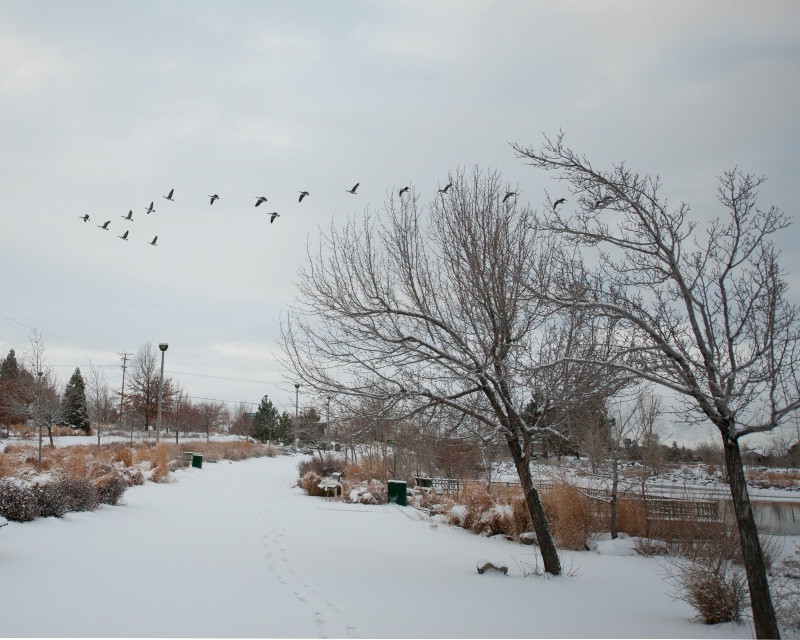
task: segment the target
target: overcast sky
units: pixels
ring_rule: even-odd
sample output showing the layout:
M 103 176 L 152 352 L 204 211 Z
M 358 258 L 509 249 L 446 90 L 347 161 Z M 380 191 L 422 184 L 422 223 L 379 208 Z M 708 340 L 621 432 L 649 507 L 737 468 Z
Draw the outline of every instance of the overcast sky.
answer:
M 0 354 L 27 349 L 32 327 L 42 332 L 50 361 L 64 380 L 76 366 L 100 365 L 115 388 L 121 383 L 120 352 L 134 353 L 142 343 L 169 342 L 165 370 L 194 397 L 256 403 L 266 393 L 280 406 L 293 412 L 294 391 L 277 365 L 278 318 L 294 297 L 297 271 L 320 228 L 364 210 L 380 212 L 388 191 L 411 184 L 427 203 L 454 168 L 479 166 L 498 170 L 536 208 L 559 186 L 515 158 L 508 144 L 539 145 L 544 134 L 566 133 L 566 142 L 600 167 L 624 160 L 641 173 L 660 174 L 669 200 L 689 202 L 697 218 L 708 219 L 722 213 L 714 198 L 717 175 L 733 167 L 770 178 L 761 190 L 761 205 L 775 205 L 794 217 L 800 189 L 800 2 L 507 2 L 208 2 L 0 1 L 0 269 Z M 800 228 L 796 224 L 780 238 L 795 300 L 800 286 Z M 359 181 L 357 196 L 345 193 Z M 174 188 L 174 203 L 162 198 Z M 270 210 L 282 216 L 270 225 Z M 258 195 L 269 201 L 255 209 Z M 298 204 L 301 189 L 311 194 Z M 211 207 L 208 194 L 221 196 Z

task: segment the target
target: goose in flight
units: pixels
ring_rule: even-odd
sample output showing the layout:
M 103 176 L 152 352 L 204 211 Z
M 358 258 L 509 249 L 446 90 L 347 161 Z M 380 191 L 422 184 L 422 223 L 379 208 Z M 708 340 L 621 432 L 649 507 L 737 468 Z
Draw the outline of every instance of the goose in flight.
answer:
M 155 236 L 152 241 L 148 243 L 154 246 L 156 246 L 157 238 L 157 236 Z
M 175 201 L 173 199 L 174 188 L 173 190 L 172 188 L 167 196 L 161 196 L 164 198 L 171 201 Z
M 153 202 L 151 201 L 150 205 L 147 209 L 146 207 L 146 213 L 149 214 L 153 212 L 154 212 Z
M 360 183 L 356 183 L 350 190 L 346 190 L 347 192 L 352 194 L 356 194 L 356 191 Z
M 409 187 L 408 186 L 401 188 L 399 191 L 399 196 L 402 197 L 404 193 L 406 193 L 409 189 Z
M 558 198 L 553 204 L 553 211 L 555 212 L 558 206 L 563 203 L 566 202 L 566 198 Z
M 257 197 L 257 201 L 255 205 L 257 207 L 264 202 L 268 201 L 267 200 L 267 198 L 262 196 L 261 197 Z
M 303 198 L 310 195 L 310 193 L 306 191 L 299 191 L 300 194 L 298 202 L 302 202 Z
M 615 199 L 611 196 L 605 196 L 596 201 L 594 208 L 596 209 L 603 208 Z
M 518 193 L 514 192 L 506 192 L 506 193 L 502 201 L 504 204 L 509 198 L 513 197 L 516 197 Z
M 276 212 L 271 212 L 267 215 L 270 215 L 270 223 L 273 223 L 275 219 L 275 218 L 280 216 L 280 214 Z
M 78 216 L 85 222 L 87 222 L 88 221 L 90 217 L 89 214 L 86 214 L 82 216 Z
M 447 192 L 452 186 L 452 182 L 450 183 L 448 183 L 445 187 L 438 190 L 439 193 L 447 193 Z
M 123 219 L 130 220 L 128 221 L 132 220 L 132 210 L 129 210 L 129 214 L 128 212 L 127 216 L 123 216 L 122 215 Z
M 128 237 L 129 231 L 126 230 L 122 236 L 118 236 L 119 238 L 127 241 L 128 239 Z
M 106 230 L 108 230 L 108 225 L 110 224 L 110 220 L 108 221 L 107 221 L 102 225 L 98 225 L 99 228 Z
M 215 200 L 219 199 L 219 196 L 216 194 L 212 195 L 209 195 L 210 200 L 210 204 L 213 205 L 215 201 Z

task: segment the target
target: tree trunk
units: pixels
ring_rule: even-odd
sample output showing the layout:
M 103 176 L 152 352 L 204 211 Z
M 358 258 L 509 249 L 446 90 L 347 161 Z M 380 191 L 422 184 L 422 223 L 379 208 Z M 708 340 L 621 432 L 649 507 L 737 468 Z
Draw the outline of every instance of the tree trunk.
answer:
M 749 499 L 738 441 L 723 437 L 726 468 L 728 475 L 734 511 L 736 517 L 744 563 L 748 582 L 756 638 L 779 638 L 780 634 L 770 595 L 765 563 L 752 508 Z
M 507 442 L 521 482 L 526 501 L 542 556 L 545 571 L 553 575 L 559 575 L 561 571 L 560 561 L 538 493 L 534 485 L 527 457 L 523 452 L 518 441 L 514 438 L 508 438 Z

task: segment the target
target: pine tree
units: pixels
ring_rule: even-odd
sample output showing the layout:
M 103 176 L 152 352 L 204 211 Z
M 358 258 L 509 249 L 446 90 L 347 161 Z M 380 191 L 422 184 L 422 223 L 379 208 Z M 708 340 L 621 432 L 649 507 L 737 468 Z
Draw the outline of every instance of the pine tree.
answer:
M 293 440 L 293 420 L 286 411 L 280 417 L 276 431 L 274 435 L 274 440 L 288 444 Z
M 14 382 L 18 379 L 19 369 L 14 350 L 12 348 L 5 359 L 0 364 L 0 382 Z
M 25 422 L 23 399 L 26 395 L 22 388 L 20 372 L 14 349 L 11 349 L 6 358 L 0 361 L 0 425 L 6 425 L 6 432 L 8 436 L 10 425 Z
M 266 394 L 261 401 L 253 419 L 253 435 L 262 442 L 275 439 L 278 434 L 278 429 L 280 421 L 280 417 L 277 409 L 269 399 Z
M 76 369 L 66 386 L 63 397 L 64 409 L 64 420 L 74 428 L 82 430 L 88 434 L 90 430 L 90 422 L 88 416 L 88 411 L 85 390 L 85 384 L 78 367 Z

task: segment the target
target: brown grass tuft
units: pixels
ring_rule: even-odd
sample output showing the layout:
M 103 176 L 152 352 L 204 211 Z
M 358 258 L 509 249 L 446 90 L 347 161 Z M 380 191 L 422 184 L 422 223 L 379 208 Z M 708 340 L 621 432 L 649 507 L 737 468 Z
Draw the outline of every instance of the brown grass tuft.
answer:
M 301 478 L 298 484 L 309 496 L 324 496 L 326 492 L 322 489 L 319 489 L 318 484 L 323 481 L 323 477 L 313 471 L 309 471 Z
M 620 498 L 617 503 L 617 527 L 620 532 L 624 532 L 631 536 L 645 537 L 649 535 L 649 531 L 646 516 L 646 510 L 642 499 Z
M 150 460 L 154 467 L 154 471 L 151 477 L 152 481 L 158 483 L 169 482 L 170 476 L 169 466 L 170 462 L 170 445 L 165 443 L 161 443 L 150 450 Z
M 565 484 L 558 484 L 542 496 L 542 503 L 556 543 L 560 548 L 572 550 L 584 550 L 586 546 L 586 539 L 592 531 L 594 518 L 588 498 L 573 487 Z

